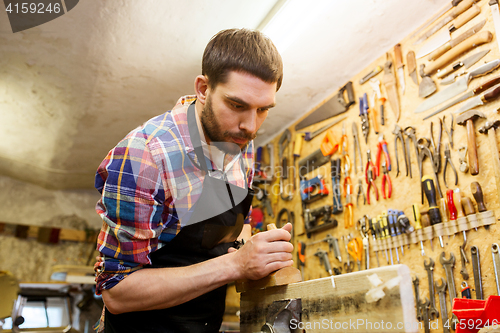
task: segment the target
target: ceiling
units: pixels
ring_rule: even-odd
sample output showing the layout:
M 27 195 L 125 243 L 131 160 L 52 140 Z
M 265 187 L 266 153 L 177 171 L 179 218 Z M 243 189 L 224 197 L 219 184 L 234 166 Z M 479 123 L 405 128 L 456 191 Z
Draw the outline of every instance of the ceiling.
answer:
M 276 1 L 193 0 L 187 1 L 161 0 L 80 0 L 77 6 L 66 14 L 50 22 L 22 32 L 12 33 L 6 12 L 0 10 L 0 174 L 53 189 L 92 188 L 95 170 L 110 149 L 131 130 L 150 118 L 169 110 L 180 96 L 193 93 L 194 79 L 201 71 L 201 58 L 205 45 L 214 34 L 223 29 L 236 27 L 257 28 L 273 7 Z M 293 21 L 288 35 L 289 45 L 281 51 L 284 63 L 284 83 L 277 95 L 277 106 L 269 113 L 256 144 L 265 143 L 310 110 L 396 43 L 412 32 L 446 5 L 450 0 L 396 0 L 318 1 L 328 4 L 320 9 L 306 8 L 301 26 Z M 288 32 L 289 26 L 282 26 Z

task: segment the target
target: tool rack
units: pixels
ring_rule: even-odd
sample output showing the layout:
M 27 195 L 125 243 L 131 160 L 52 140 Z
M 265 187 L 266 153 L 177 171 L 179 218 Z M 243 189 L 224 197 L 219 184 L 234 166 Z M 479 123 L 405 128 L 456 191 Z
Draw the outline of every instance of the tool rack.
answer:
M 419 299 L 430 298 L 424 261 L 432 258 L 436 263 L 434 270 L 434 281 L 446 280 L 445 271 L 439 262 L 443 250 L 448 258 L 453 251 L 456 259 L 454 277 L 459 298 L 463 279 L 460 273 L 460 247 L 463 243 L 463 230 L 467 236 L 465 252 L 469 261 L 466 265 L 470 278 L 466 280 L 471 289 L 475 290 L 470 248 L 474 245 L 479 249 L 484 300 L 490 295 L 497 295 L 497 290 L 491 248 L 493 243 L 500 243 L 500 229 L 497 224 L 500 217 L 500 193 L 495 181 L 495 171 L 488 136 L 479 133 L 478 128 L 484 124 L 485 119 L 476 120 L 476 138 L 480 172 L 475 176 L 459 171 L 459 147 L 467 144 L 466 127 L 455 124 L 453 136 L 454 145 L 451 151 L 451 159 L 458 173 L 458 185 L 454 187 L 454 176 L 448 168 L 447 181 L 450 189 L 460 188 L 461 195 L 472 199 L 476 213 L 458 220 L 424 228 L 407 235 L 375 241 L 369 236 L 370 250 L 370 268 L 378 267 L 374 251 L 379 251 L 380 266 L 388 266 L 383 250 L 404 246 L 404 255 L 400 255 L 400 263 L 408 266 L 412 274 L 420 279 Z M 362 196 L 358 206 L 355 199 L 357 191 L 355 184 L 361 179 L 365 193 L 367 188 L 364 171 L 367 150 L 371 150 L 374 162 L 379 136 L 374 133 L 372 124 L 373 118 L 369 115 L 370 126 L 367 144 L 361 133 L 361 123 L 358 100 L 366 93 L 370 96 L 373 90 L 369 83 L 358 84 L 365 75 L 378 66 L 384 66 L 388 55 L 383 54 L 350 79 L 353 85 L 356 104 L 342 114 L 315 124 L 302 130 L 313 132 L 335 119 L 346 116 L 345 124 L 348 140 L 348 152 L 352 162 L 355 153 L 351 125 L 355 123 L 359 132 L 363 171 L 358 160 L 356 170 L 352 164 L 350 175 L 352 186 L 354 224 L 364 216 L 374 217 L 389 209 L 402 210 L 415 227 L 411 205 L 416 203 L 422 209 L 428 208 L 427 199 L 422 206 L 417 157 L 414 153 L 413 142 L 410 146 L 412 178 L 405 176 L 404 160 L 399 153 L 400 174 L 396 177 L 396 157 L 393 132 L 397 124 L 402 129 L 412 125 L 415 129 L 417 138 L 430 138 L 430 123 L 434 121 L 434 130 L 440 118 L 445 115 L 449 127 L 449 114 L 464 104 L 458 104 L 425 121 L 422 119 L 438 107 L 417 115 L 413 112 L 424 99 L 418 96 L 419 87 L 414 84 L 407 71 L 406 56 L 409 51 L 418 52 L 421 45 L 412 45 L 420 34 L 409 36 L 400 41 L 403 57 L 406 89 L 403 96 L 399 80 L 397 85 L 401 114 L 398 122 L 389 102 L 385 102 L 385 125 L 380 124 L 380 103 L 369 108 L 376 108 L 378 127 L 388 144 L 392 167 L 389 172 L 392 182 L 392 197 L 383 199 L 381 193 L 382 171 L 375 181 L 380 195 L 378 202 L 371 192 L 371 205 L 364 205 Z M 278 184 L 276 178 L 273 183 L 261 186 L 268 189 L 272 206 L 275 214 L 285 207 L 295 214 L 293 245 L 298 248 L 297 242 L 309 243 L 323 239 L 329 234 L 339 239 L 350 234 L 360 237 L 360 232 L 355 228 L 344 229 L 344 213 L 332 216 L 338 221 L 338 227 L 315 233 L 309 239 L 305 233 L 298 179 L 294 196 L 290 201 L 284 201 L 272 193 L 273 185 Z M 452 38 L 486 18 L 486 23 L 482 30 L 493 33 L 493 40 L 477 47 L 463 57 L 485 49 L 491 50 L 486 56 L 469 69 L 472 70 L 490 61 L 500 58 L 495 28 L 488 0 L 476 2 L 481 12 L 453 34 Z M 304 280 L 309 280 L 327 277 L 328 273 L 315 254 L 318 248 L 329 251 L 328 242 L 320 242 L 305 249 Z M 308 179 L 321 174 L 331 194 L 309 205 L 310 209 L 333 204 L 330 162 L 308 174 Z M 479 182 L 483 190 L 487 212 L 477 213 L 477 205 L 471 192 L 471 185 L 474 181 Z M 475 109 L 484 113 L 489 121 L 500 119 L 500 99 Z M 319 148 L 324 137 L 323 133 L 310 141 L 303 141 L 300 160 Z M 449 139 L 444 130 L 441 141 L 441 169 L 438 175 L 441 188 L 444 193 L 447 189 L 443 184 L 444 148 Z M 469 89 L 500 74 L 500 68 L 490 74 L 475 79 Z M 315 108 L 304 112 L 305 117 L 337 94 L 339 87 L 331 87 L 332 94 Z M 379 80 L 382 96 L 388 98 L 383 82 L 384 71 L 374 77 Z M 343 266 L 332 253 L 328 253 L 332 268 Z M 280 134 L 270 142 L 274 147 L 275 161 L 278 161 L 277 150 Z M 340 141 L 342 126 L 340 122 L 331 128 Z M 435 74 L 430 77 L 435 81 L 438 91 L 444 89 Z M 427 57 L 417 59 L 417 69 L 422 64 L 428 65 Z M 431 170 L 429 160 L 424 160 L 424 170 Z M 265 215 L 265 223 L 276 222 L 274 218 Z M 394 47 L 386 50 L 394 61 Z M 341 157 L 340 149 L 330 157 L 334 159 Z M 336 69 L 333 64 L 325 73 L 335 73 Z M 295 124 L 288 128 L 295 139 Z M 438 235 L 444 239 L 444 249 L 437 240 Z M 425 257 L 421 255 L 420 241 L 425 249 Z M 442 327 L 439 321 L 439 329 L 430 332 L 442 332 Z M 342 257 L 346 256 L 345 249 L 341 246 Z M 367 259 L 363 256 L 362 269 Z M 342 194 L 342 205 L 345 205 L 345 198 Z M 448 302 L 448 312 L 451 316 L 451 308 Z M 437 293 L 435 304 L 439 304 Z M 294 160 L 291 154 L 288 160 Z M 354 271 L 359 270 L 355 264 Z M 254 204 L 259 205 L 255 198 Z

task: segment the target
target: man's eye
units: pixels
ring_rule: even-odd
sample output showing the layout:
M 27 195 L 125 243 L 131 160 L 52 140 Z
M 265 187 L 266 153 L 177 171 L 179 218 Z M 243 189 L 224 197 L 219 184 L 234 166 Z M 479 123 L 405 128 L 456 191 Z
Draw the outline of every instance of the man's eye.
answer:
M 262 112 L 266 112 L 270 109 L 266 108 L 262 108 L 264 109 L 258 109 L 258 111 L 262 113 Z
M 239 105 L 231 103 L 231 107 L 233 107 L 235 109 L 241 109 L 244 107 L 241 105 Z

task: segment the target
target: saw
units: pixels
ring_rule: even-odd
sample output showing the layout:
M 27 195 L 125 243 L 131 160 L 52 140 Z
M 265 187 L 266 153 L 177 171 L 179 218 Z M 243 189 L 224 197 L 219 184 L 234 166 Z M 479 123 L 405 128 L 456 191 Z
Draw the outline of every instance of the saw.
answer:
M 299 130 L 322 121 L 343 113 L 347 111 L 355 102 L 353 88 L 352 83 L 350 80 L 346 85 L 339 90 L 336 95 L 321 106 L 301 121 L 295 126 L 295 130 Z M 344 93 L 348 93 L 347 94 L 348 101 L 345 100 Z

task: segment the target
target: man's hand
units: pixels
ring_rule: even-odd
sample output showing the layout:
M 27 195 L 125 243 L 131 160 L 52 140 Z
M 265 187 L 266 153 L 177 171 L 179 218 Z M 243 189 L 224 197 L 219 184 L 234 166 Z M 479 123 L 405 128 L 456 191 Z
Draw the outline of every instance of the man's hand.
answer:
M 232 255 L 237 268 L 242 279 L 256 280 L 262 278 L 279 269 L 293 265 L 292 254 L 293 246 L 290 242 L 291 236 L 292 224 L 288 223 L 280 229 L 271 230 L 259 233 L 250 238 L 237 252 L 234 248 L 230 248 L 228 252 Z

